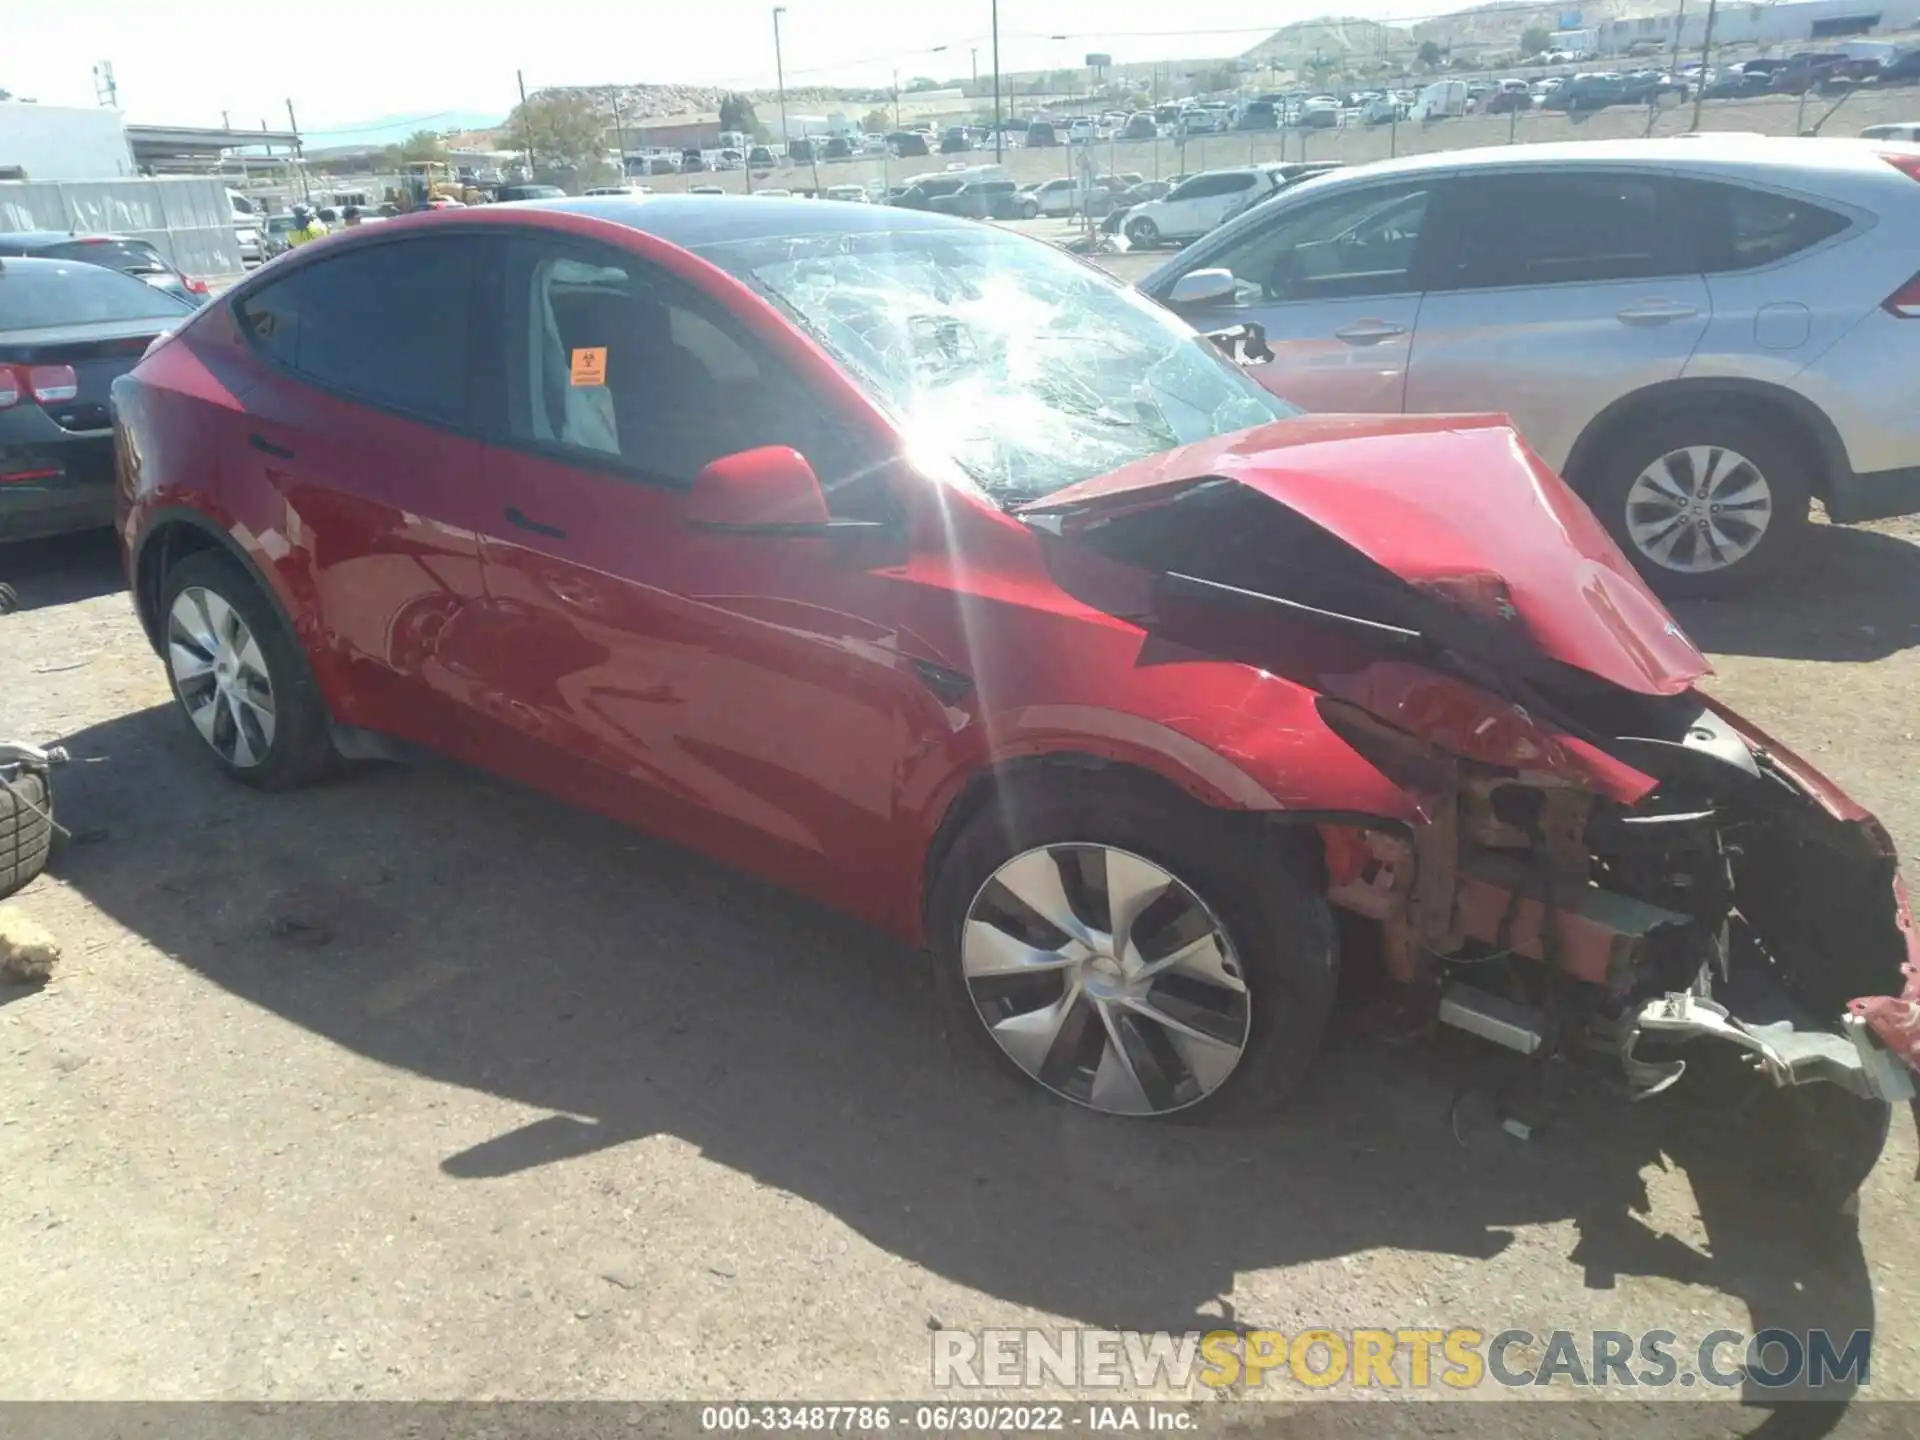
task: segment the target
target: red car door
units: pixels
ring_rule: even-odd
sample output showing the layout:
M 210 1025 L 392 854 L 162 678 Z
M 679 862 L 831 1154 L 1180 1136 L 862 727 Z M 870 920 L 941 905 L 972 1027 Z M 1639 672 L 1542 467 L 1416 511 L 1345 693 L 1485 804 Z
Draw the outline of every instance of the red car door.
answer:
M 480 670 L 467 642 L 477 639 L 472 608 L 483 596 L 476 525 L 485 448 L 471 427 L 472 369 L 469 335 L 482 241 L 468 236 L 430 236 L 366 245 L 300 266 L 235 302 L 235 319 L 251 345 L 253 376 L 234 421 L 245 430 L 228 453 L 250 471 L 233 493 L 257 507 L 270 495 L 275 512 L 243 517 L 264 547 L 305 585 L 303 622 L 319 629 L 311 643 L 334 714 L 343 722 L 460 752 L 465 749 L 470 693 Z
M 499 760 L 532 780 L 864 913 L 864 896 L 894 889 L 873 880 L 912 860 L 892 841 L 900 773 L 920 734 L 948 723 L 912 662 L 923 648 L 891 624 L 896 544 L 885 531 L 805 538 L 704 533 L 686 524 L 684 494 L 701 465 L 723 454 L 776 442 L 800 448 L 827 480 L 863 469 L 840 426 L 714 302 L 629 255 L 534 237 L 512 240 L 499 274 L 500 412 L 508 432 L 488 456 L 487 489 L 494 506 L 481 541 L 500 718 L 540 744 L 531 752 Z

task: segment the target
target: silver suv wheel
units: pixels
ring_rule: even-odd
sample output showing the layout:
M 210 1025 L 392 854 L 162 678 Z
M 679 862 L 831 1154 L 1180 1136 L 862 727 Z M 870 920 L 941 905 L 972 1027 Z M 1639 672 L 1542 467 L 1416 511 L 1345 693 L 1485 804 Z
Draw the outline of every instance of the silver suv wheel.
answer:
M 1633 481 L 1626 496 L 1626 532 L 1639 553 L 1656 566 L 1686 575 L 1723 570 L 1744 560 L 1762 543 L 1773 514 L 1773 494 L 1766 477 L 1752 459 L 1727 447 L 1695 445 L 1669 451 L 1645 467 Z

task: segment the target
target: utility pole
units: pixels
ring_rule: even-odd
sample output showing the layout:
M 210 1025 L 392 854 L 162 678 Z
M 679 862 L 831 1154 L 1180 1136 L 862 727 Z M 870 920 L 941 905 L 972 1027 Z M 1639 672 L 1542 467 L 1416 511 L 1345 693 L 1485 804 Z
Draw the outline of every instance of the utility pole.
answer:
M 1669 71 L 1675 78 L 1679 78 L 1679 57 L 1685 12 L 1685 0 L 1678 0 L 1673 43 Z M 1646 136 L 1651 137 L 1660 112 L 1655 97 L 1650 97 Z M 1696 82 L 1696 90 L 1704 88 L 1706 81 L 1704 67 Z
M 619 86 L 609 87 L 609 93 L 613 111 L 618 146 L 620 178 L 623 185 L 627 179 L 627 155 L 620 101 Z
M 892 90 L 895 114 L 896 131 L 901 129 L 900 89 L 897 67 L 893 72 L 892 81 Z
M 971 47 L 970 51 L 972 71 L 972 82 L 976 87 L 978 83 L 978 47 Z
M 1700 125 L 1701 110 L 1717 4 L 1717 0 L 1709 0 L 1701 52 L 1700 85 L 1696 88 L 1691 129 L 1697 133 Z
M 780 18 L 786 7 L 774 5 L 772 13 L 779 109 L 780 113 L 783 159 L 790 147 L 784 87 L 784 75 L 781 43 Z
M 527 179 L 533 181 L 535 168 L 530 112 L 524 82 L 523 71 L 516 70 L 516 76 L 520 97 L 520 107 L 523 123 L 523 139 L 526 157 Z
M 994 123 L 996 164 L 1002 161 L 1003 150 L 1003 125 L 1001 109 L 1001 75 L 998 26 L 998 0 L 992 0 L 992 61 L 994 88 Z
M 292 100 L 288 98 L 285 102 L 290 126 L 295 135 L 294 158 L 298 169 L 302 199 L 310 198 L 310 189 L 304 165 L 304 149 L 299 134 L 299 129 Z

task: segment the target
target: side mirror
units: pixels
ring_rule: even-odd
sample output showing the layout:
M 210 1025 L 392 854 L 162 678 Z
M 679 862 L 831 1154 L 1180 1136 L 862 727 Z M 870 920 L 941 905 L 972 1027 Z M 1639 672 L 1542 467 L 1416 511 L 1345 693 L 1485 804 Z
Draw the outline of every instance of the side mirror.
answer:
M 1204 268 L 1191 271 L 1177 279 L 1169 291 L 1166 302 L 1170 308 L 1178 309 L 1199 307 L 1232 299 L 1236 292 L 1237 283 L 1232 271 L 1221 268 Z
M 770 535 L 820 535 L 843 529 L 877 529 L 877 522 L 837 520 L 830 516 L 821 483 L 807 459 L 789 446 L 765 446 L 720 457 L 700 469 L 687 498 L 687 522 L 696 528 L 723 533 Z
M 793 448 L 767 446 L 723 456 L 707 464 L 698 472 L 687 500 L 686 514 L 690 524 L 705 529 L 751 533 L 773 533 L 824 528 L 829 518 L 822 487 L 808 460 Z

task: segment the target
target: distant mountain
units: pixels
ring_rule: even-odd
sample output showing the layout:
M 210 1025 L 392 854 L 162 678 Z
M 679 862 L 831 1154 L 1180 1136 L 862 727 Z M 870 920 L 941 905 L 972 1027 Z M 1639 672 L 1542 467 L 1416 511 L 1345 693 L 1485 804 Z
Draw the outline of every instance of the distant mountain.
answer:
M 1410 48 L 1406 30 L 1366 19 L 1327 17 L 1286 25 L 1246 52 L 1242 58 L 1255 66 L 1310 60 L 1317 55 L 1331 62 L 1354 57 L 1384 57 L 1392 49 L 1399 52 Z

